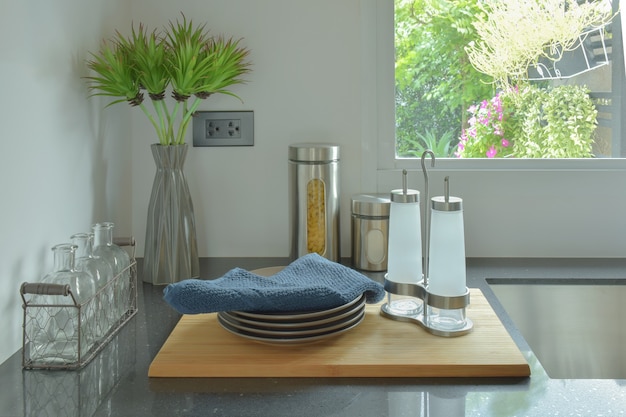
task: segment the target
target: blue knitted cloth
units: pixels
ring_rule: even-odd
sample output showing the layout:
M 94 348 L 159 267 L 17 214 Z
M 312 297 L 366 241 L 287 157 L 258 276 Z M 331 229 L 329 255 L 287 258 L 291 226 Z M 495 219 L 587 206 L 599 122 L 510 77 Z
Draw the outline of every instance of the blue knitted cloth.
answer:
M 381 300 L 385 294 L 383 286 L 360 273 L 343 265 L 328 260 L 317 254 L 308 254 L 294 261 L 277 274 L 267 277 L 257 275 L 240 268 L 232 269 L 220 278 L 212 280 L 189 279 L 164 287 L 164 300 L 181 314 L 196 314 L 226 311 L 285 312 L 328 309 L 340 306 L 365 294 L 367 303 L 375 303 Z

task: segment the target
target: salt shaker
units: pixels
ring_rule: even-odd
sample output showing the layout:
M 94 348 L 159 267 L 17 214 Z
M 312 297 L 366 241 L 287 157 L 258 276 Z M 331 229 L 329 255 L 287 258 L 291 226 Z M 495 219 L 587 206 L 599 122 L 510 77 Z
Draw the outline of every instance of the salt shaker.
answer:
M 403 188 L 391 192 L 391 202 L 389 224 L 388 264 L 387 280 L 398 283 L 418 284 L 422 279 L 422 246 L 420 200 L 420 193 L 416 190 L 407 189 L 406 170 L 403 170 Z M 421 313 L 423 306 L 423 302 L 416 298 L 389 293 L 387 307 L 390 313 L 403 316 L 411 316 Z
M 449 196 L 449 181 L 447 176 L 444 182 L 444 195 L 431 198 L 431 230 L 429 246 L 429 269 L 427 291 L 432 294 L 445 297 L 455 297 L 462 296 L 467 292 L 466 281 L 466 267 L 464 237 L 463 204 L 461 198 Z M 429 306 L 427 313 L 428 326 L 441 330 L 456 330 L 464 327 L 466 323 L 466 315 L 465 308 L 451 309 L 436 308 Z

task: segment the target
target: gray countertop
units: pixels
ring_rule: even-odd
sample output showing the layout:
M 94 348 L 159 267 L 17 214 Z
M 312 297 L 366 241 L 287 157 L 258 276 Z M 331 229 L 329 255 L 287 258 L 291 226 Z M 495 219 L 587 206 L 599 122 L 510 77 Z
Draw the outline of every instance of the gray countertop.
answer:
M 21 369 L 21 351 L 0 365 L 0 416 L 205 416 L 393 416 L 445 417 L 453 416 L 626 416 L 626 379 L 553 379 L 549 377 L 491 290 L 488 279 L 522 282 L 536 279 L 589 280 L 626 284 L 626 259 L 468 259 L 468 286 L 481 289 L 531 365 L 531 378 L 471 378 L 457 379 L 427 378 L 209 378 L 159 379 L 146 377 L 150 363 L 181 317 L 162 301 L 162 288 L 140 283 L 138 295 L 139 312 L 89 365 L 78 371 L 41 371 Z M 217 278 L 234 267 L 252 269 L 286 264 L 287 260 L 283 258 L 210 258 L 201 260 L 201 278 Z M 383 282 L 383 273 L 369 273 L 370 278 Z

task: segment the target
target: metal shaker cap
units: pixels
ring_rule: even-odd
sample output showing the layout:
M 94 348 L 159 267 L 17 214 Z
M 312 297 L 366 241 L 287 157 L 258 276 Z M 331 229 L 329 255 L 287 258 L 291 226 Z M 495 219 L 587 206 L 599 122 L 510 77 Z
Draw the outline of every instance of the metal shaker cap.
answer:
M 419 196 L 420 194 L 418 190 L 407 189 L 407 171 L 405 168 L 402 172 L 402 184 L 403 188 L 394 190 L 391 191 L 391 202 L 400 203 L 419 203 Z
M 462 211 L 463 207 L 462 206 L 462 199 L 457 197 L 450 196 L 447 201 L 445 196 L 437 196 L 432 198 L 431 199 L 431 206 L 433 210 L 442 211 Z
M 339 160 L 340 149 L 339 145 L 320 143 L 301 143 L 299 144 L 294 144 L 289 146 L 288 156 L 289 160 L 296 162 L 330 162 Z
M 455 211 L 462 211 L 462 199 L 457 197 L 449 196 L 449 178 L 447 175 L 444 180 L 444 196 L 436 196 L 431 199 L 431 206 L 433 210 L 450 212 Z
M 420 199 L 420 193 L 418 190 L 408 189 L 405 190 L 401 189 L 391 190 L 391 202 L 400 203 L 419 203 Z
M 352 214 L 361 216 L 380 217 L 388 217 L 390 212 L 390 199 L 382 194 L 360 194 L 352 197 Z

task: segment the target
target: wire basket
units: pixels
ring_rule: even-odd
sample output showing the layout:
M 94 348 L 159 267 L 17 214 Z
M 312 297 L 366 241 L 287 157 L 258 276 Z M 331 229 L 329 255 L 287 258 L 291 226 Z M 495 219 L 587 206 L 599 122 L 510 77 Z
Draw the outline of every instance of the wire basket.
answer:
M 81 417 L 92 416 L 100 406 L 116 388 L 121 381 L 133 372 L 137 354 L 135 342 L 137 327 L 137 322 L 131 321 L 107 343 L 103 350 L 82 368 L 76 370 L 56 372 L 45 369 L 29 369 L 23 373 L 23 417 Z
M 23 283 L 19 291 L 23 301 L 23 331 L 22 366 L 26 369 L 79 369 L 91 361 L 111 340 L 119 331 L 137 312 L 137 277 L 134 250 L 135 243 L 133 238 L 116 238 L 113 242 L 119 246 L 132 246 L 131 263 L 111 280 L 92 297 L 82 304 L 78 302 L 69 285 L 38 283 Z M 45 302 L 47 296 L 54 296 L 59 302 L 54 304 Z

